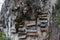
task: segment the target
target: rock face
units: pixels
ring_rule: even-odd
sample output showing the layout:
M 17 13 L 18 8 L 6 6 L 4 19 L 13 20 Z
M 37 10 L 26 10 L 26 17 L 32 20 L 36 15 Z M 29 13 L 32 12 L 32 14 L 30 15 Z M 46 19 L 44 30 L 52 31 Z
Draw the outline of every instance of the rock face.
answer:
M 2 5 L 2 11 L 1 12 L 2 12 L 2 18 L 3 18 L 5 27 L 6 26 L 6 28 L 4 28 L 4 32 L 6 33 L 6 37 L 10 37 L 11 38 L 11 40 L 48 40 L 49 37 L 49 26 L 50 26 L 50 21 L 51 21 L 50 18 L 52 13 L 52 5 L 49 0 L 5 0 L 5 2 L 3 3 L 3 5 Z M 29 30 L 30 32 L 28 32 L 26 30 Z M 34 30 L 36 30 L 34 31 Z M 37 31 L 35 32 L 35 31 Z M 4 9 L 4 10 L 3 10 Z

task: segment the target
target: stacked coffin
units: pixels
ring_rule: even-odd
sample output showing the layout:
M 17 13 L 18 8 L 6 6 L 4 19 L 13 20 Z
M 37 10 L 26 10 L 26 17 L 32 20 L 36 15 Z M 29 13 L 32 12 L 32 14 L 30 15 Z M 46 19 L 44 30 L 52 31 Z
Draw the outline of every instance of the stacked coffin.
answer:
M 46 30 L 44 31 L 48 30 L 48 22 L 49 24 L 48 19 L 48 12 L 42 12 L 42 14 L 41 12 L 39 16 L 40 24 L 38 24 L 38 25 L 42 31 Z

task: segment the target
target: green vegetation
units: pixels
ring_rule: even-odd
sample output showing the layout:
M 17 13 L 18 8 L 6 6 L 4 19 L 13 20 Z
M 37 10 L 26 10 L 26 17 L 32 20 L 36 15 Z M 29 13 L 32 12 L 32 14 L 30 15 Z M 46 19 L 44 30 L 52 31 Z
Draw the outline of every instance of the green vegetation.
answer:
M 56 10 L 60 10 L 60 0 L 57 0 L 56 6 Z
M 2 32 L 0 32 L 0 40 L 10 40 L 10 39 L 6 37 L 6 35 Z
M 56 24 L 59 25 L 60 25 L 60 14 L 56 14 L 55 21 Z
M 57 3 L 59 6 L 60 4 L 60 0 L 58 0 Z
M 58 30 L 60 33 L 60 14 L 57 14 L 55 18 L 55 22 L 58 26 Z
M 58 30 L 60 33 L 60 0 L 58 0 L 56 4 L 56 7 L 57 13 L 55 18 L 55 22 L 58 26 Z

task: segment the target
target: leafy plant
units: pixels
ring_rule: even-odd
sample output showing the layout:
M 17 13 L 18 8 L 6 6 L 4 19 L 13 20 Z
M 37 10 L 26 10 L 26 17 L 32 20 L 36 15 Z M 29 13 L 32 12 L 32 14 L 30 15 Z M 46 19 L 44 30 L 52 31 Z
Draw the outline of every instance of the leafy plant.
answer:
M 60 0 L 57 0 L 57 2 L 55 6 L 56 8 L 56 10 L 60 10 Z
M 60 25 L 60 14 L 57 14 L 55 18 L 55 23 L 59 25 Z
M 10 38 L 7 38 L 5 34 L 3 33 L 5 32 L 0 32 L 0 40 L 10 40 Z
M 58 26 L 58 32 L 60 32 L 60 25 L 59 27 L 60 23 L 60 14 L 57 14 L 55 18 L 55 21 L 54 21 Z

